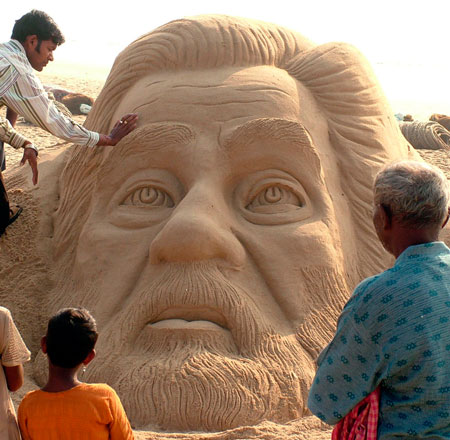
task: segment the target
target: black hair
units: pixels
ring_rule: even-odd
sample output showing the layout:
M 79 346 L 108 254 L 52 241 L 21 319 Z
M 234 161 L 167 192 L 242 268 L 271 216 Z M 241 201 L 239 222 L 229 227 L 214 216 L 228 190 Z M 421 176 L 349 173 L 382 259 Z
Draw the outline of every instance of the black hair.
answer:
M 47 354 L 52 364 L 64 368 L 73 368 L 79 365 L 83 362 L 94 347 L 98 337 L 98 334 L 95 320 L 87 310 L 82 308 L 67 308 L 59 311 L 49 320 L 46 338 Z
M 62 33 L 57 25 L 49 15 L 42 11 L 36 10 L 32 10 L 32 11 L 22 16 L 20 19 L 16 20 L 12 33 L 11 38 L 17 40 L 22 43 L 25 42 L 27 36 L 32 35 L 36 35 L 39 41 L 46 40 L 51 40 L 58 46 L 64 43 L 65 39 Z

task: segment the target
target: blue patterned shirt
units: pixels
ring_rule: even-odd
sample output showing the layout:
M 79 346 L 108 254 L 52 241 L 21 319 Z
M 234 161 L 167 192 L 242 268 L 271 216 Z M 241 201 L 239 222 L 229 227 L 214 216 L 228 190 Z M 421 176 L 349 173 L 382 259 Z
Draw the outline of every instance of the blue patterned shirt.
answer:
M 450 439 L 450 250 L 442 241 L 408 247 L 398 258 L 393 267 L 360 283 L 344 308 L 338 322 L 336 336 L 318 358 L 318 370 L 309 393 L 308 406 L 313 413 L 328 424 L 335 424 L 366 396 L 381 384 L 380 415 L 378 430 L 378 438 L 383 440 L 395 438 Z

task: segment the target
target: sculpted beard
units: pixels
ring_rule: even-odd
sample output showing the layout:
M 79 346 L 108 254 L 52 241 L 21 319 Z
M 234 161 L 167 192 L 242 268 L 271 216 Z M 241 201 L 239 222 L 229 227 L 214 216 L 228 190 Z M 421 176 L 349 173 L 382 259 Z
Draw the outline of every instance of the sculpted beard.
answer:
M 221 431 L 235 427 L 253 425 L 265 420 L 281 423 L 302 417 L 306 414 L 307 393 L 314 374 L 313 351 L 324 346 L 329 333 L 334 330 L 335 320 L 331 315 L 330 331 L 316 328 L 325 326 L 326 314 L 311 313 L 295 334 L 283 335 L 273 327 L 271 318 L 263 314 L 251 294 L 229 281 L 217 267 L 206 263 L 167 265 L 161 274 L 154 278 L 143 276 L 130 297 L 100 332 L 96 358 L 89 366 L 83 380 L 108 383 L 118 391 L 133 426 L 140 429 L 157 430 L 190 431 L 194 430 Z M 320 268 L 312 272 L 306 268 L 299 280 L 299 290 L 305 291 L 304 298 L 314 298 L 314 304 L 298 305 L 306 308 L 323 309 L 329 298 L 338 296 L 336 292 L 347 291 L 343 278 L 332 269 Z M 170 308 L 200 310 L 203 318 L 191 316 L 189 320 L 207 319 L 208 314 L 223 327 L 204 330 L 177 331 L 175 336 L 167 329 L 161 330 L 149 324 Z M 94 285 L 84 290 L 82 305 L 96 314 L 95 305 L 99 295 Z M 317 285 L 316 271 L 320 272 L 321 286 Z M 61 297 L 74 297 L 66 292 Z

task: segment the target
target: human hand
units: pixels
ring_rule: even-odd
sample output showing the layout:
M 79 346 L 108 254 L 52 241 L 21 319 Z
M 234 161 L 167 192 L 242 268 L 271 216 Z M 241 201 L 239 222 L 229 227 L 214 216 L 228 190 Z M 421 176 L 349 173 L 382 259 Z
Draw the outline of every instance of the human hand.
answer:
M 34 186 L 38 183 L 38 176 L 37 157 L 37 153 L 33 148 L 29 148 L 25 147 L 22 159 L 21 160 L 20 165 L 23 165 L 28 161 L 32 171 L 32 180 Z
M 125 115 L 116 123 L 108 136 L 110 140 L 109 145 L 115 146 L 121 139 L 135 129 L 137 125 L 138 115 L 133 113 Z

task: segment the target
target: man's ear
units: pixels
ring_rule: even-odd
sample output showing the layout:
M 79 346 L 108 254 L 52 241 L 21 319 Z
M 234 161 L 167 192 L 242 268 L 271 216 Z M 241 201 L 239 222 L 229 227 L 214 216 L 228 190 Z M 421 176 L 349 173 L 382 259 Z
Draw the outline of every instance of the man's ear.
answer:
M 90 352 L 82 363 L 86 366 L 87 365 L 95 358 L 96 354 L 95 349 L 92 349 L 91 352 Z
M 23 44 L 25 48 L 33 49 L 34 50 L 38 44 L 38 40 L 39 42 L 37 35 L 28 35 L 25 40 L 24 44 Z
M 448 213 L 446 218 L 441 227 L 442 228 L 444 228 L 446 225 L 450 217 L 450 207 L 448 207 Z
M 46 336 L 43 336 L 41 339 L 41 348 L 43 353 L 46 354 L 47 352 L 47 347 Z
M 380 206 L 381 216 L 382 216 L 383 228 L 385 230 L 390 229 L 392 226 L 392 213 L 390 207 L 386 205 L 381 204 Z

